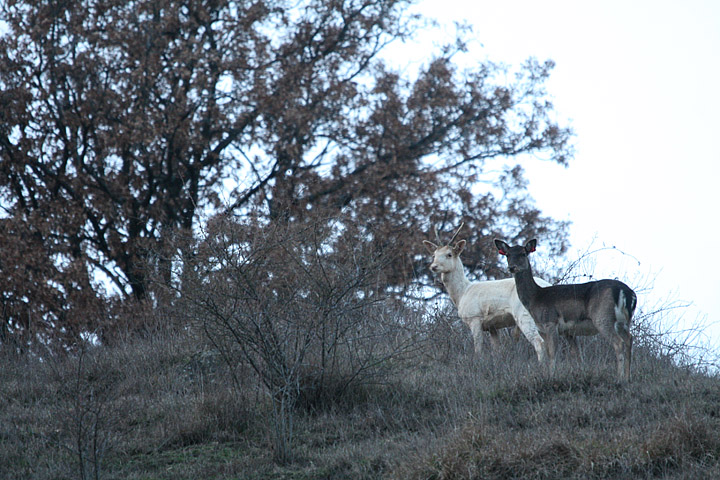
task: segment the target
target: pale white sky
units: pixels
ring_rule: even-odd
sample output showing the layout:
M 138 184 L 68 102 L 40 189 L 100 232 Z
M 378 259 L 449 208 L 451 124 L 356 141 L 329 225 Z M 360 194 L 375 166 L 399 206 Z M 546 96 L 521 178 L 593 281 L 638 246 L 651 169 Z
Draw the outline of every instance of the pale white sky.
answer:
M 531 56 L 557 62 L 548 85 L 558 116 L 567 119 L 575 131 L 576 156 L 567 169 L 539 160 L 524 161 L 530 183 L 529 189 L 539 208 L 555 218 L 571 220 L 572 254 L 587 247 L 596 236 L 596 244 L 614 245 L 637 258 L 641 264 L 624 262 L 623 269 L 634 268 L 644 275 L 657 275 L 651 301 L 668 296 L 693 303 L 684 318 L 691 320 L 705 315 L 707 323 L 719 323 L 707 331 L 720 338 L 720 247 L 719 240 L 720 200 L 720 2 L 716 0 L 652 1 L 607 0 L 602 2 L 550 1 L 422 0 L 416 9 L 448 26 L 457 20 L 471 22 L 477 42 L 470 55 L 516 65 Z M 616 272 L 617 255 L 598 259 L 596 274 L 612 276 Z

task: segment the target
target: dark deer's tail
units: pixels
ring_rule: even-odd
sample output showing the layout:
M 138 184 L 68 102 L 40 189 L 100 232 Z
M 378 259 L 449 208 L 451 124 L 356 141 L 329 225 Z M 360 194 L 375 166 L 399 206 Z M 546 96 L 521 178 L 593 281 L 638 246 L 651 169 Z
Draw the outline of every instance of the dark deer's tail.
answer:
M 618 334 L 625 338 L 629 338 L 630 335 L 629 330 L 631 320 L 637 305 L 637 297 L 633 290 L 623 284 L 622 287 L 617 290 L 615 301 L 615 313 L 616 319 L 614 327 Z

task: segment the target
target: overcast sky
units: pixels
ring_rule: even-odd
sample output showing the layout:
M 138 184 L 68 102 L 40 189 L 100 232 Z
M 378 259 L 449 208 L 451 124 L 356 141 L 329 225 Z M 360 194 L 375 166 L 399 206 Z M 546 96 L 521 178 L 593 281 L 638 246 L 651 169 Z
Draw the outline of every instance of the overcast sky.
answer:
M 547 1 L 423 0 L 417 10 L 448 25 L 457 20 L 472 23 L 477 42 L 471 55 L 516 65 L 531 56 L 557 62 L 548 85 L 559 119 L 566 119 L 575 131 L 576 156 L 568 168 L 533 159 L 523 163 L 530 181 L 529 190 L 541 210 L 557 219 L 571 220 L 572 256 L 595 241 L 595 246 L 612 245 L 636 258 L 637 262 L 619 254 L 598 256 L 596 274 L 633 276 L 634 274 L 656 278 L 650 301 L 668 297 L 694 303 L 684 314 L 686 322 L 702 318 L 713 325 L 707 332 L 720 338 L 720 122 L 720 0 L 650 1 L 608 0 L 601 2 Z

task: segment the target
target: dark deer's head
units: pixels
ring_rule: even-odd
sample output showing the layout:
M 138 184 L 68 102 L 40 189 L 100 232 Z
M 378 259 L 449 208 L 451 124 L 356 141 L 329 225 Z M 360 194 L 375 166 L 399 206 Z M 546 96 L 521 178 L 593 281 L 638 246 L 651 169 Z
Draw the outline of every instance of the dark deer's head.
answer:
M 529 262 L 528 255 L 536 250 L 537 240 L 533 239 L 527 242 L 525 246 L 510 246 L 504 240 L 495 239 L 494 242 L 500 254 L 506 256 L 510 273 L 514 274 L 518 272 L 529 270 L 531 268 Z

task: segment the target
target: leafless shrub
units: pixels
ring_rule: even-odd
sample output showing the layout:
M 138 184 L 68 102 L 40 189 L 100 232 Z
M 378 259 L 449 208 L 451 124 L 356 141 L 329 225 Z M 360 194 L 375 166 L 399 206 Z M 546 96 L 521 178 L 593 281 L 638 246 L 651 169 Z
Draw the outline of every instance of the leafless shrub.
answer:
M 201 329 L 233 369 L 246 364 L 256 374 L 272 401 L 273 438 L 276 461 L 287 462 L 292 458 L 293 420 L 295 409 L 301 406 L 312 410 L 342 398 L 354 386 L 371 383 L 382 383 L 404 358 L 418 349 L 417 322 L 413 321 L 413 313 L 400 303 L 391 301 L 385 294 L 385 270 L 392 256 L 392 241 L 380 249 L 370 241 L 338 249 L 333 246 L 334 231 L 343 226 L 337 222 L 311 222 L 302 226 L 264 225 L 231 221 L 223 217 L 211 223 L 196 256 L 190 261 L 182 287 L 184 301 L 195 325 Z
M 445 364 L 459 362 L 463 357 L 471 358 L 474 351 L 472 336 L 469 328 L 459 319 L 456 308 L 448 302 L 441 304 L 436 304 L 433 309 L 425 318 L 427 331 L 428 347 L 424 352 L 424 356 L 431 361 L 438 361 Z
M 704 317 L 688 318 L 688 311 L 689 303 L 669 298 L 659 299 L 653 304 L 642 306 L 637 313 L 634 324 L 636 343 L 636 347 L 648 350 L 652 355 L 660 359 L 669 359 L 674 365 L 704 372 L 717 372 L 720 367 L 720 348 L 707 333 L 712 325 Z

